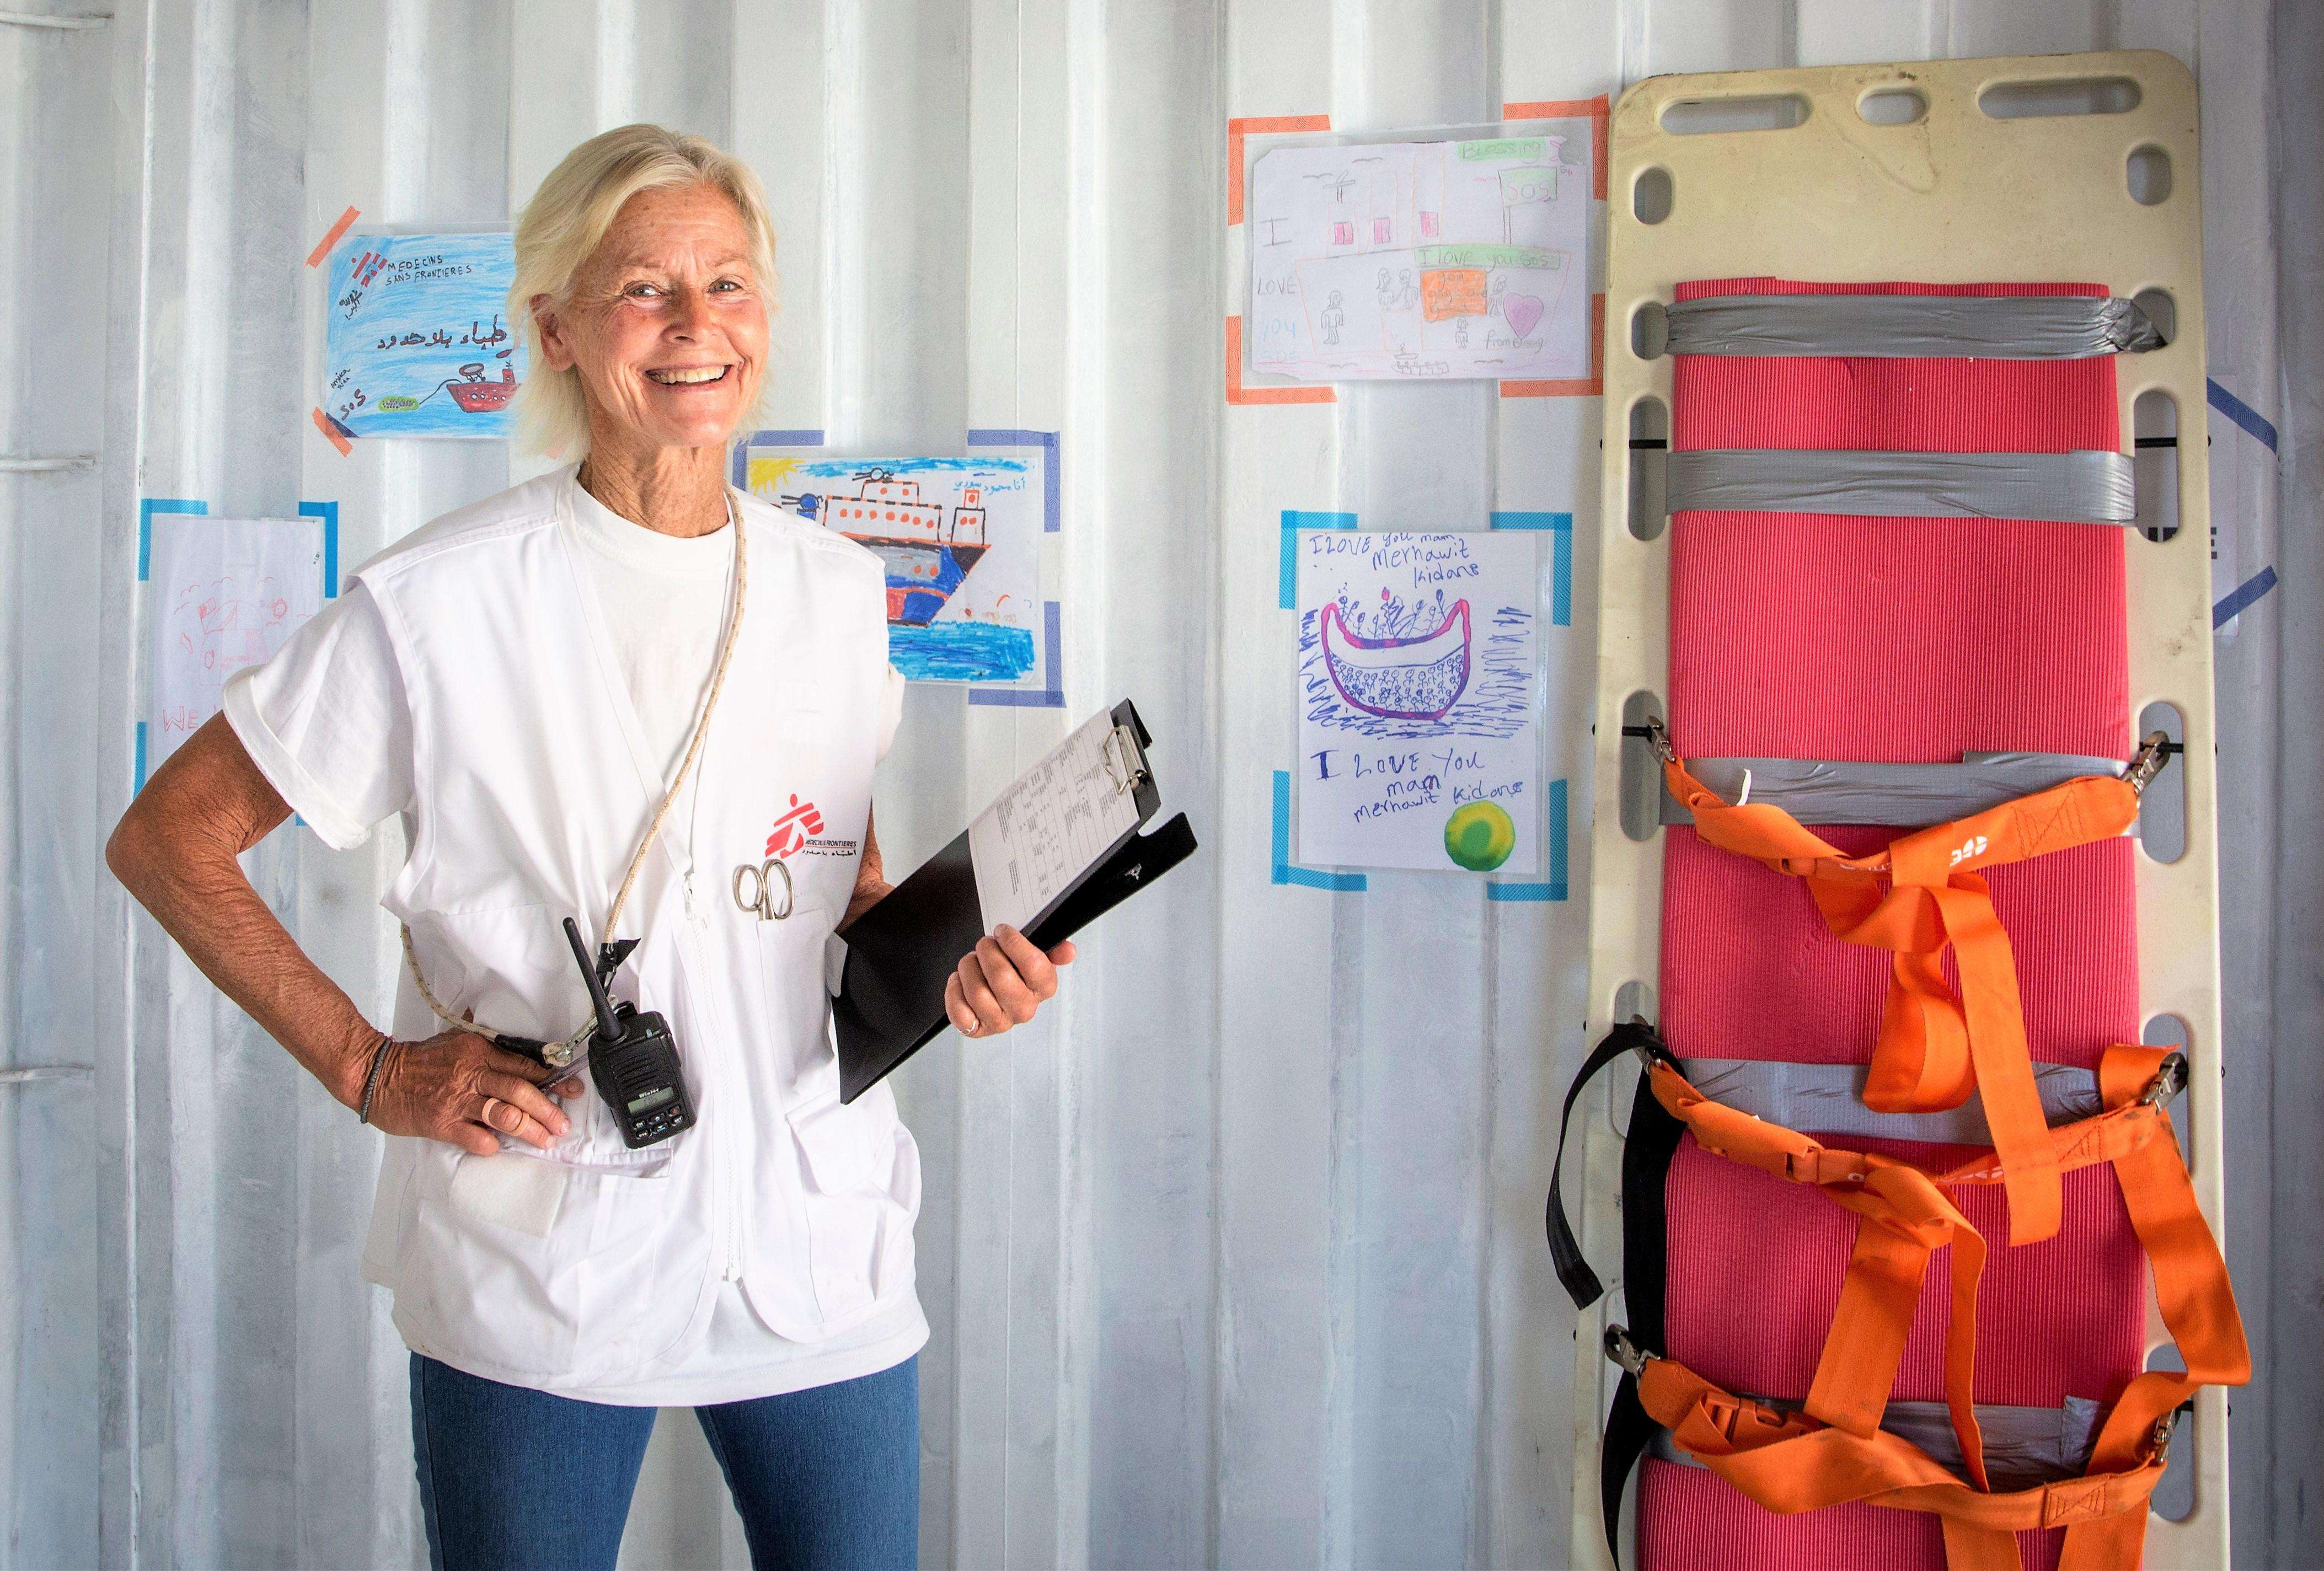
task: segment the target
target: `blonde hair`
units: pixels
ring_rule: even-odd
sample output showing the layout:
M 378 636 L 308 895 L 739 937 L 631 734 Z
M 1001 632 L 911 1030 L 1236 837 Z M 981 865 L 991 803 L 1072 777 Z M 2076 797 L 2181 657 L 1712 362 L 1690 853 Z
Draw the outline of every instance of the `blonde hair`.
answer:
M 705 139 L 649 124 L 632 124 L 602 133 L 574 148 L 541 183 L 518 219 L 514 237 L 514 277 L 508 299 L 508 317 L 521 334 L 527 355 L 527 372 L 513 400 L 518 440 L 527 450 L 573 460 L 586 455 L 589 444 L 586 400 L 577 370 L 554 371 L 543 359 L 540 328 L 530 301 L 539 295 L 561 307 L 579 272 L 628 199 L 643 190 L 696 183 L 708 184 L 733 202 L 752 236 L 752 258 L 761 289 L 773 304 L 776 239 L 762 186 L 750 168 Z M 752 429 L 760 415 L 756 407 L 745 413 L 743 429 Z

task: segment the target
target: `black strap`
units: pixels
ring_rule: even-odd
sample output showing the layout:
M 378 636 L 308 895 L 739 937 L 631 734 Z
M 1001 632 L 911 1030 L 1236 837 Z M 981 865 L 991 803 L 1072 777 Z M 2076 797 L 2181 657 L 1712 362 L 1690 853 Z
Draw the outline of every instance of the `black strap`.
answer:
M 1621 1564 L 1618 1539 L 1621 1503 L 1628 1478 L 1661 1427 L 1646 1413 L 1638 1396 L 1637 1377 L 1626 1372 L 1618 1384 L 1608 1418 L 1601 1446 L 1600 1463 L 1601 1512 L 1610 1559 L 1618 1568 Z
M 1651 1026 L 1639 1019 L 1614 1026 L 1586 1059 L 1569 1089 L 1563 1102 L 1556 1160 L 1547 1199 L 1545 1223 L 1549 1248 L 1559 1278 L 1578 1309 L 1586 1309 L 1604 1294 L 1604 1285 L 1584 1257 L 1567 1217 L 1562 1196 L 1562 1167 L 1572 1112 L 1584 1087 L 1608 1064 L 1639 1049 L 1665 1061 L 1672 1057 Z
M 1652 1355 L 1666 1347 L 1665 1323 L 1667 1281 L 1667 1173 L 1686 1126 L 1655 1097 L 1650 1080 L 1641 1078 L 1635 1095 L 1624 1142 L 1622 1166 L 1624 1285 L 1628 1336 L 1634 1346 Z M 1637 1378 L 1626 1373 L 1610 1408 L 1601 1445 L 1600 1492 L 1609 1548 L 1618 1567 L 1618 1537 L 1620 1505 L 1625 1484 L 1660 1427 L 1646 1411 L 1638 1397 Z M 1669 1050 L 1649 1032 L 1646 1051 L 1667 1059 Z
M 1623 1282 L 1628 1331 L 1633 1343 L 1648 1353 L 1659 1354 L 1666 1348 L 1665 1320 L 1667 1275 L 1667 1174 L 1686 1126 L 1655 1098 L 1650 1079 L 1641 1078 L 1633 1103 L 1624 1144 L 1621 1181 L 1624 1258 Z

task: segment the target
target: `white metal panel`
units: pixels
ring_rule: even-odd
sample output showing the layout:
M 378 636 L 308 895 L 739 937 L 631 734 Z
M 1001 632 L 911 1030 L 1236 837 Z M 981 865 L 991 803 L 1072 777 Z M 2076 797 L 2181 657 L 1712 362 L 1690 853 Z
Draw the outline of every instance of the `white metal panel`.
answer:
M 88 847 L 95 828 L 99 735 L 84 685 L 51 677 L 0 684 L 0 732 L 14 767 L 0 772 L 0 1016 L 8 1033 L 0 1067 L 55 1066 L 56 1074 L 0 1080 L 0 1540 L 34 1557 L 94 1545 L 98 1427 L 95 1393 L 99 1272 L 90 1223 L 98 1203 L 97 1039 L 87 1008 L 96 974 Z M 39 110 L 43 99 L 105 101 L 111 55 L 104 29 L 0 29 L 0 81 L 24 87 L 0 98 L 0 255 L 11 259 L 10 287 L 0 289 L 0 630 L 9 672 L 94 670 L 99 644 L 101 474 L 92 459 L 104 444 L 105 209 L 80 194 L 106 188 L 111 147 L 104 127 L 78 127 Z

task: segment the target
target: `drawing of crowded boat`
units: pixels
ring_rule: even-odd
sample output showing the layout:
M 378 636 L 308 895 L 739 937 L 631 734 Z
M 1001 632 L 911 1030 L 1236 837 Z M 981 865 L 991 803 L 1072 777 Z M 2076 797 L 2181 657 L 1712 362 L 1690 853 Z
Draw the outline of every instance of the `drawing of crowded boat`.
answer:
M 1467 686 L 1471 670 L 1471 618 L 1468 601 L 1456 600 L 1434 630 L 1412 636 L 1368 638 L 1354 632 L 1337 602 L 1326 602 L 1321 609 L 1319 634 L 1325 669 L 1341 699 L 1357 711 L 1388 719 L 1437 721 L 1452 710 Z
M 964 487 L 960 504 L 949 509 L 922 500 L 918 482 L 899 479 L 891 469 L 874 466 L 853 474 L 854 496 L 808 493 L 780 496 L 779 505 L 807 519 L 819 521 L 875 551 L 885 565 L 890 623 L 919 628 L 929 624 L 987 550 L 986 519 L 979 487 Z
M 488 381 L 484 379 L 485 365 L 479 363 L 464 364 L 458 368 L 458 380 L 448 380 L 440 385 L 465 413 L 494 413 L 505 408 L 513 397 L 518 385 L 512 366 L 503 364 L 499 381 Z

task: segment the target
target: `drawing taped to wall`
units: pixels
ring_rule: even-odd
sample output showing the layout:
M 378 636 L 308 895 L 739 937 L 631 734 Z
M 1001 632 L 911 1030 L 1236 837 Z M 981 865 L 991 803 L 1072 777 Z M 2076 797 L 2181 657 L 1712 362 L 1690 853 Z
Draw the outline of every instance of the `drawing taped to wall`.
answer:
M 504 313 L 513 274 L 512 235 L 506 234 L 348 235 L 334 250 L 329 267 L 322 412 L 341 436 L 356 438 L 391 436 L 506 437 L 510 434 L 509 406 L 525 373 L 523 350 Z
M 1537 737 L 1540 557 L 1536 539 L 1518 533 L 1379 533 L 1319 528 L 1297 534 L 1301 754 L 1298 799 L 1300 861 L 1320 865 L 1530 874 L 1538 870 L 1542 774 Z
M 1046 665 L 1041 642 L 1048 635 L 1041 601 L 1040 544 L 1055 488 L 1047 473 L 1050 449 L 1038 446 L 1010 447 L 972 456 L 834 457 L 818 449 L 751 446 L 745 468 L 750 492 L 801 518 L 850 536 L 880 556 L 886 574 L 890 660 L 908 679 L 1004 684 L 1038 681 Z
M 1250 181 L 1249 347 L 1252 370 L 1309 380 L 1580 377 L 1590 371 L 1589 290 L 1585 275 L 1591 194 L 1587 139 L 1552 135 L 1470 141 L 1365 143 L 1278 148 L 1258 159 Z
M 148 775 L 220 709 L 221 687 L 236 671 L 269 660 L 290 633 L 318 612 L 325 600 L 325 526 L 318 519 L 241 519 L 156 513 L 150 526 L 148 579 L 152 663 L 145 763 Z

